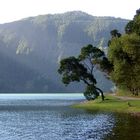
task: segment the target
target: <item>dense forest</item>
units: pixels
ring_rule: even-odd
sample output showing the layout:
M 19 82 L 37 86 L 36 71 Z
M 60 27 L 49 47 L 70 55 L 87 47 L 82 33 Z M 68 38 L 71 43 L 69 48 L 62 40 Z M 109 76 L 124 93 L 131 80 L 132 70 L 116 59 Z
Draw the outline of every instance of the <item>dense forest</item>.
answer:
M 82 47 L 87 44 L 93 44 L 99 48 L 106 52 L 107 50 L 107 44 L 110 37 L 110 31 L 114 29 L 118 29 L 120 33 L 124 33 L 124 28 L 128 22 L 128 20 L 118 18 L 108 17 L 95 17 L 83 12 L 79 11 L 72 12 L 68 12 L 63 14 L 45 15 L 41 15 L 36 17 L 32 17 L 24 19 L 10 23 L 0 25 L 0 61 L 1 65 L 0 74 L 0 92 L 79 92 L 83 90 L 82 85 L 74 84 L 68 87 L 66 87 L 62 84 L 59 76 L 57 72 L 58 66 L 59 61 L 63 58 L 68 56 L 80 54 L 79 53 Z M 112 86 L 112 82 L 106 79 L 100 71 L 96 71 L 97 74 L 95 74 L 100 87 L 105 91 L 109 90 Z
M 117 30 L 112 30 L 111 33 L 112 38 L 109 41 L 108 58 L 113 67 L 112 68 L 111 72 L 109 73 L 110 77 L 115 83 L 118 88 L 133 94 L 133 95 L 138 96 L 138 95 L 140 91 L 140 10 L 139 8 L 136 12 L 136 14 L 133 19 L 125 26 L 125 33 L 123 34 L 119 33 L 119 31 Z

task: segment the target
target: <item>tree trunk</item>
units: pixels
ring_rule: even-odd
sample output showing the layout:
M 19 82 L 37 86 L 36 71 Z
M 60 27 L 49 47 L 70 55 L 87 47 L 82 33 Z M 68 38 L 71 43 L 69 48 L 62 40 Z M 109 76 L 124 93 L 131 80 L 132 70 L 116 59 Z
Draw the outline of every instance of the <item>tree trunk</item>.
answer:
M 102 90 L 96 87 L 96 88 L 101 94 L 102 100 L 103 102 L 105 97 Z

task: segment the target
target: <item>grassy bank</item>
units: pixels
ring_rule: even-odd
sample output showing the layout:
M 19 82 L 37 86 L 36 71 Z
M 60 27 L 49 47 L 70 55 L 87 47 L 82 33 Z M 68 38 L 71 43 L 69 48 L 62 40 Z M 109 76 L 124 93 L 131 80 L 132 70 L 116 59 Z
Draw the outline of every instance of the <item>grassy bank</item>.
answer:
M 113 112 L 128 113 L 138 113 L 139 115 L 140 111 L 140 100 L 133 100 L 127 99 L 123 100 L 125 99 L 120 99 L 114 96 L 107 95 L 105 99 L 105 101 L 101 101 L 101 99 L 100 98 L 93 101 L 86 101 L 79 104 L 74 105 L 73 107 L 78 108 L 80 108 L 93 111 L 102 111 Z

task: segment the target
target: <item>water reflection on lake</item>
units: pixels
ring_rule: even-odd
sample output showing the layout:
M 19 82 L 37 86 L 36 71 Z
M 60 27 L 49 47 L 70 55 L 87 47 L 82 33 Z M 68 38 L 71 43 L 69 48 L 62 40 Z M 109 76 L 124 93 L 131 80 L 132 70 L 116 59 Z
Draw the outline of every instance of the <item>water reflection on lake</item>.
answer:
M 103 139 L 107 140 L 139 140 L 140 138 L 140 118 L 138 117 L 136 117 L 128 115 L 120 114 L 116 114 L 116 115 L 114 114 L 115 125 L 114 126 L 112 130 L 112 133 L 111 133 L 106 136 L 107 137 Z
M 56 95 L 51 98 L 51 94 L 48 99 L 46 96 L 41 95 L 37 96 L 37 95 L 33 96 L 33 95 L 26 97 L 22 95 L 22 97 L 18 95 L 13 95 L 16 97 L 5 98 L 0 96 L 0 139 L 3 140 L 61 140 L 104 140 L 102 139 L 111 140 L 119 140 L 123 139 L 132 140 L 138 140 L 139 136 L 140 120 L 133 118 L 126 115 L 119 115 L 108 113 L 93 113 L 83 110 L 74 109 L 69 106 L 73 104 L 81 101 L 85 98 L 80 94 L 76 95 L 70 95 L 60 96 Z

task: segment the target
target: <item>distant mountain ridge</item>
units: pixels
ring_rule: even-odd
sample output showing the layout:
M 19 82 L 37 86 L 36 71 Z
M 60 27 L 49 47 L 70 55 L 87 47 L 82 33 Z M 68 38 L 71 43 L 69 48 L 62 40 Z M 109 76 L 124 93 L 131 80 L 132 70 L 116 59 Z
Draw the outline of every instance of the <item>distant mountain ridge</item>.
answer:
M 60 76 L 57 74 L 58 64 L 61 58 L 73 55 L 77 55 L 82 47 L 88 44 L 92 44 L 103 49 L 107 46 L 107 42 L 110 37 L 110 31 L 117 28 L 120 32 L 124 32 L 124 28 L 128 21 L 124 19 L 109 17 L 96 17 L 80 11 L 74 11 L 62 14 L 46 15 L 42 15 L 34 17 L 31 17 L 17 21 L 0 25 L 0 62 L 1 66 L 0 71 L 0 92 L 81 92 L 84 87 L 82 84 L 73 84 L 68 87 L 66 87 L 61 83 Z M 99 85 L 102 89 L 107 90 L 111 89 L 111 82 L 106 80 L 100 72 L 98 72 L 97 77 Z

